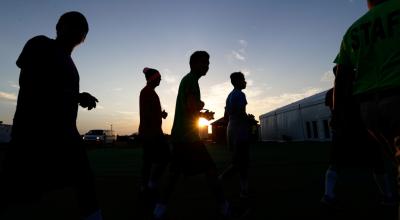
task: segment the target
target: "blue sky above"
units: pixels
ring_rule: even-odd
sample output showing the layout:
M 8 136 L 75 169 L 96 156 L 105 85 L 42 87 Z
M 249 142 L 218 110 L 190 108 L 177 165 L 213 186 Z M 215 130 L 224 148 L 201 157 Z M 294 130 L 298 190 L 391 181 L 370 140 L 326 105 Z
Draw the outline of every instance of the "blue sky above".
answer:
M 248 99 L 248 112 L 258 116 L 276 108 L 332 87 L 332 62 L 338 51 L 342 36 L 352 22 L 367 11 L 366 0 L 307 0 L 303 1 L 287 0 L 274 1 L 270 0 L 178 0 L 108 1 L 90 0 L 82 1 L 74 0 L 68 1 L 42 0 L 22 1 L 2 0 L 0 4 L 0 26 L 2 31 L 0 45 L 0 121 L 11 124 L 15 109 L 18 86 L 19 70 L 14 63 L 26 41 L 39 34 L 55 38 L 55 25 L 60 15 L 68 11 L 74 10 L 82 12 L 88 19 L 90 30 L 85 42 L 74 50 L 73 57 L 80 73 L 81 80 L 80 85 L 81 91 L 90 92 L 99 99 L 99 107 L 91 111 L 80 109 L 78 120 L 79 130 L 83 133 L 90 129 L 113 127 L 119 134 L 129 134 L 137 131 L 139 120 L 138 96 L 145 83 L 145 79 L 142 70 L 145 66 L 158 69 L 162 75 L 161 85 L 156 89 L 163 107 L 170 114 L 163 124 L 164 132 L 169 133 L 172 125 L 176 96 L 180 79 L 189 71 L 189 57 L 195 50 L 207 50 L 211 56 L 209 73 L 200 80 L 201 93 L 207 108 L 216 112 L 216 118 L 223 116 L 225 98 L 232 89 L 229 80 L 230 73 L 237 71 L 244 71 L 248 82 L 248 87 L 245 91 Z

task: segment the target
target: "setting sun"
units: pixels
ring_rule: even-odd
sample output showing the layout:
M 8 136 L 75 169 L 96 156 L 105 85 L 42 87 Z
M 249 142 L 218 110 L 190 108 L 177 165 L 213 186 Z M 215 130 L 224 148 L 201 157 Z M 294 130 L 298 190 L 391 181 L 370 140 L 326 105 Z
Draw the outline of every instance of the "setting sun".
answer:
M 198 122 L 198 126 L 201 127 L 207 126 L 210 125 L 210 122 L 204 118 L 199 118 Z

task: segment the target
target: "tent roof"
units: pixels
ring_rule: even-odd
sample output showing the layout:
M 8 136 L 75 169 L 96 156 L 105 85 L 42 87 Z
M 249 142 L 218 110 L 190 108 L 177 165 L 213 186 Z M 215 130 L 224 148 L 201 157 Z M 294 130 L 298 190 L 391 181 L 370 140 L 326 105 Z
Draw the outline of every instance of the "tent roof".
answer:
M 328 90 L 321 92 L 316 94 L 302 99 L 282 107 L 276 109 L 267 113 L 260 115 L 260 118 L 262 118 L 281 113 L 294 110 L 303 108 L 315 105 L 320 104 L 325 102 L 325 96 Z

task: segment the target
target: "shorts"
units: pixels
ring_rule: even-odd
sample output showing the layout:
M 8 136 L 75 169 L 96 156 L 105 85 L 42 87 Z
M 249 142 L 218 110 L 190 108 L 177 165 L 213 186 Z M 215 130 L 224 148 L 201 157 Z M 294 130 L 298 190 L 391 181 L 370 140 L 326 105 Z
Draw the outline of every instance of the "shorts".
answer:
M 171 172 L 179 172 L 185 175 L 195 175 L 208 172 L 206 171 L 215 170 L 216 172 L 216 166 L 212 158 L 203 142 L 199 141 L 198 142 L 188 143 L 174 143 L 173 145 L 171 167 Z
M 383 98 L 376 97 L 369 100 L 362 100 L 360 104 L 360 109 L 362 118 L 367 128 L 374 132 L 376 134 L 380 133 L 388 137 L 393 137 L 400 136 L 400 95 L 394 94 L 395 95 Z M 393 141 L 392 139 L 388 141 Z

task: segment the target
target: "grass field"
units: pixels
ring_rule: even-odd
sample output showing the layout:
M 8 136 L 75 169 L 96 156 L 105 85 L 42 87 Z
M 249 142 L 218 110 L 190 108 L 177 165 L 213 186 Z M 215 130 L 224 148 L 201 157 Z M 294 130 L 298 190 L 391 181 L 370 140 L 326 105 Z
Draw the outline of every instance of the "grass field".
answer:
M 251 149 L 250 188 L 251 213 L 244 219 L 260 220 L 271 219 L 344 219 L 348 218 L 359 219 L 389 219 L 388 214 L 393 210 L 385 210 L 379 206 L 378 193 L 373 181 L 370 171 L 360 168 L 354 168 L 343 173 L 344 178 L 340 183 L 338 190 L 343 206 L 343 210 L 332 210 L 322 206 L 319 201 L 323 192 L 324 175 L 328 164 L 329 152 L 329 143 L 255 143 Z M 89 155 L 96 179 L 96 184 L 98 196 L 105 220 L 124 220 L 143 219 L 141 212 L 142 208 L 138 193 L 138 186 L 140 179 L 141 157 L 141 149 L 136 147 L 113 147 L 89 150 Z M 215 219 L 216 205 L 212 196 L 208 191 L 202 175 L 186 178 L 181 177 L 174 194 L 169 204 L 168 215 L 170 220 L 196 220 Z M 75 198 L 72 189 L 64 189 L 47 194 L 39 201 L 32 205 L 13 207 L 1 219 L 13 220 L 17 219 L 64 220 L 77 219 L 77 211 Z M 208 148 L 216 162 L 220 171 L 229 163 L 230 154 L 223 145 L 209 144 Z M 238 204 L 238 177 L 222 182 L 227 196 L 234 204 Z

